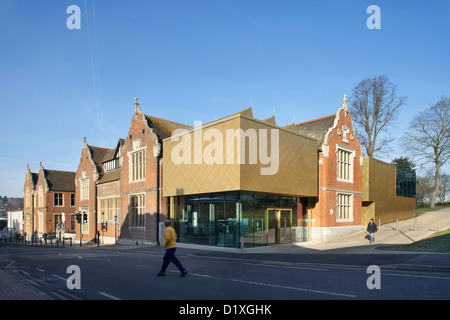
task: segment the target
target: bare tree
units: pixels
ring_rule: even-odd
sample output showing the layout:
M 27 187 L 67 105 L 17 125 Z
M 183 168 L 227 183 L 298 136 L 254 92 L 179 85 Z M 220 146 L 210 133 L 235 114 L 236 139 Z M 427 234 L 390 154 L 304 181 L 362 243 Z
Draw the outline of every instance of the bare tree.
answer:
M 405 149 L 412 154 L 416 161 L 422 164 L 426 164 L 430 163 L 434 165 L 434 186 L 431 199 L 431 207 L 435 207 L 435 201 L 439 192 L 440 184 L 440 169 L 448 160 L 450 156 L 450 98 L 442 97 L 439 101 L 430 107 L 423 111 L 410 122 L 408 134 L 403 139 Z
M 439 201 L 439 202 L 444 203 L 445 203 L 447 194 L 448 194 L 450 185 L 450 175 L 446 173 L 442 173 L 444 174 L 441 174 L 440 183 L 440 187 L 438 195 Z
M 353 120 L 356 124 L 356 133 L 360 142 L 365 148 L 365 152 L 367 156 L 373 158 L 376 152 L 379 152 L 395 139 L 391 137 L 383 138 L 379 136 L 381 132 L 387 133 L 388 128 L 396 118 L 401 106 L 405 104 L 406 97 L 398 97 L 397 86 L 390 82 L 387 76 L 382 75 L 372 78 L 367 78 L 361 81 L 353 90 L 350 99 L 350 111 Z

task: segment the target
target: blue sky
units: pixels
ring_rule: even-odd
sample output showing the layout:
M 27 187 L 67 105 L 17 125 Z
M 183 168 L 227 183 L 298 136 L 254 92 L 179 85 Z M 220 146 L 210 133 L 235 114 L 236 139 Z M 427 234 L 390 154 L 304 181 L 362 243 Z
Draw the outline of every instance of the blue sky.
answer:
M 134 97 L 138 97 L 143 113 L 193 126 L 196 120 L 206 122 L 248 108 L 251 96 L 254 117 L 264 119 L 275 114 L 278 125 L 309 120 L 336 112 L 344 94 L 350 95 L 353 88 L 362 79 L 384 74 L 398 86 L 399 94 L 408 98 L 391 133 L 398 139 L 407 132 L 409 121 L 419 112 L 438 100 L 443 95 L 450 96 L 450 1 L 373 1 L 227 0 L 182 0 L 178 1 L 120 0 L 69 0 L 0 0 L 0 195 L 22 196 L 27 162 L 33 172 L 38 172 L 40 160 L 47 169 L 77 171 L 84 135 L 90 145 L 112 148 L 120 137 L 126 137 L 134 109 Z M 379 5 L 381 12 L 381 30 L 369 30 L 366 25 L 368 5 Z M 81 30 L 69 30 L 66 25 L 69 5 L 78 5 L 81 11 Z M 379 158 L 387 162 L 403 153 L 397 140 L 392 146 L 393 153 Z

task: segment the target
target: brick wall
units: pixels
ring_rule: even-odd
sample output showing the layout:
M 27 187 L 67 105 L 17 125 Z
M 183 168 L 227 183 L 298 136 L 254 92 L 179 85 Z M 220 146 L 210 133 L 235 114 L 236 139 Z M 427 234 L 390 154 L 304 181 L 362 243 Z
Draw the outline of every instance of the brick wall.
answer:
M 121 196 L 121 212 L 120 235 L 121 239 L 126 239 L 134 241 L 156 241 L 157 212 L 162 213 L 161 222 L 165 220 L 165 199 L 162 198 L 162 192 L 160 189 L 160 207 L 158 211 L 157 204 L 157 176 L 158 168 L 157 163 L 158 159 L 153 149 L 158 147 L 158 137 L 148 125 L 144 114 L 138 109 L 133 116 L 127 137 L 123 146 L 122 151 L 123 162 L 122 163 L 120 180 Z M 131 172 L 132 153 L 140 150 L 145 150 L 145 178 L 138 181 L 133 181 L 130 176 Z M 133 226 L 131 220 L 132 211 L 130 198 L 139 195 L 143 195 L 145 200 L 145 216 L 143 226 Z M 160 164 L 159 168 L 160 176 L 162 171 L 162 167 Z M 160 179 L 160 187 L 163 180 Z

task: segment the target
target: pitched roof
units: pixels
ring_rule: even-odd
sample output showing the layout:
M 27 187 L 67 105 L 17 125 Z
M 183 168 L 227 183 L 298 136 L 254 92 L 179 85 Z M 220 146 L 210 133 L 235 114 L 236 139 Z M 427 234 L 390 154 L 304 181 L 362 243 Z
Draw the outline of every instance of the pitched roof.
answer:
M 336 114 L 326 116 L 297 124 L 295 125 L 297 132 L 304 134 L 313 138 L 318 141 L 318 146 L 322 145 L 324 137 L 329 128 L 333 126 L 336 116 Z
M 119 169 L 112 170 L 104 173 L 102 177 L 99 179 L 98 184 L 101 184 L 118 180 L 120 180 L 121 168 L 117 168 Z
M 75 192 L 75 172 L 62 171 L 54 170 L 50 170 L 44 169 L 44 174 L 47 181 L 47 185 L 51 191 L 58 191 Z
M 88 145 L 89 150 L 91 154 L 91 157 L 94 162 L 96 166 L 97 172 L 99 173 L 100 177 L 102 176 L 104 172 L 102 163 L 105 156 L 109 150 L 109 149 Z
M 115 159 L 115 158 L 120 147 L 125 143 L 125 139 L 119 138 L 116 147 L 115 147 L 111 149 L 107 149 L 107 150 L 104 154 L 102 161 L 101 161 L 102 163 Z
M 39 174 L 40 173 L 35 173 L 31 172 L 32 182 L 33 180 L 33 185 L 36 185 L 38 180 Z
M 150 128 L 152 128 L 157 135 L 162 140 L 166 138 L 171 137 L 172 133 L 177 129 L 186 129 L 188 130 L 192 128 L 191 126 L 185 125 L 167 120 L 145 115 L 148 124 Z

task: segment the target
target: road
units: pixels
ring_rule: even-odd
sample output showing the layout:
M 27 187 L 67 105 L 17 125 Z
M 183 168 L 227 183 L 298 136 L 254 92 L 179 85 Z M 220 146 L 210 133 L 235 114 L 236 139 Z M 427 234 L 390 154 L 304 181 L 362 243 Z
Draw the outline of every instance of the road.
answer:
M 380 272 L 368 272 L 367 267 L 371 265 L 387 265 L 398 262 L 399 255 L 308 255 L 246 254 L 178 249 L 177 255 L 190 274 L 185 277 L 179 277 L 179 273 L 173 265 L 169 266 L 166 277 L 157 277 L 163 254 L 163 249 L 157 248 L 138 250 L 104 250 L 95 248 L 74 248 L 7 247 L 0 249 L 0 267 L 35 286 L 47 294 L 49 298 L 60 300 L 192 300 L 249 300 L 253 301 L 270 300 L 356 300 L 379 299 L 390 300 L 441 299 L 448 300 L 450 296 L 450 273 L 400 271 L 381 268 Z M 67 285 L 67 280 L 74 274 L 68 271 L 68 266 L 78 266 L 80 271 L 79 283 L 81 289 L 70 289 Z M 368 289 L 368 280 L 372 285 L 376 284 L 379 288 Z M 418 255 L 408 255 L 409 259 L 415 259 Z M 406 256 L 401 256 L 403 262 Z

